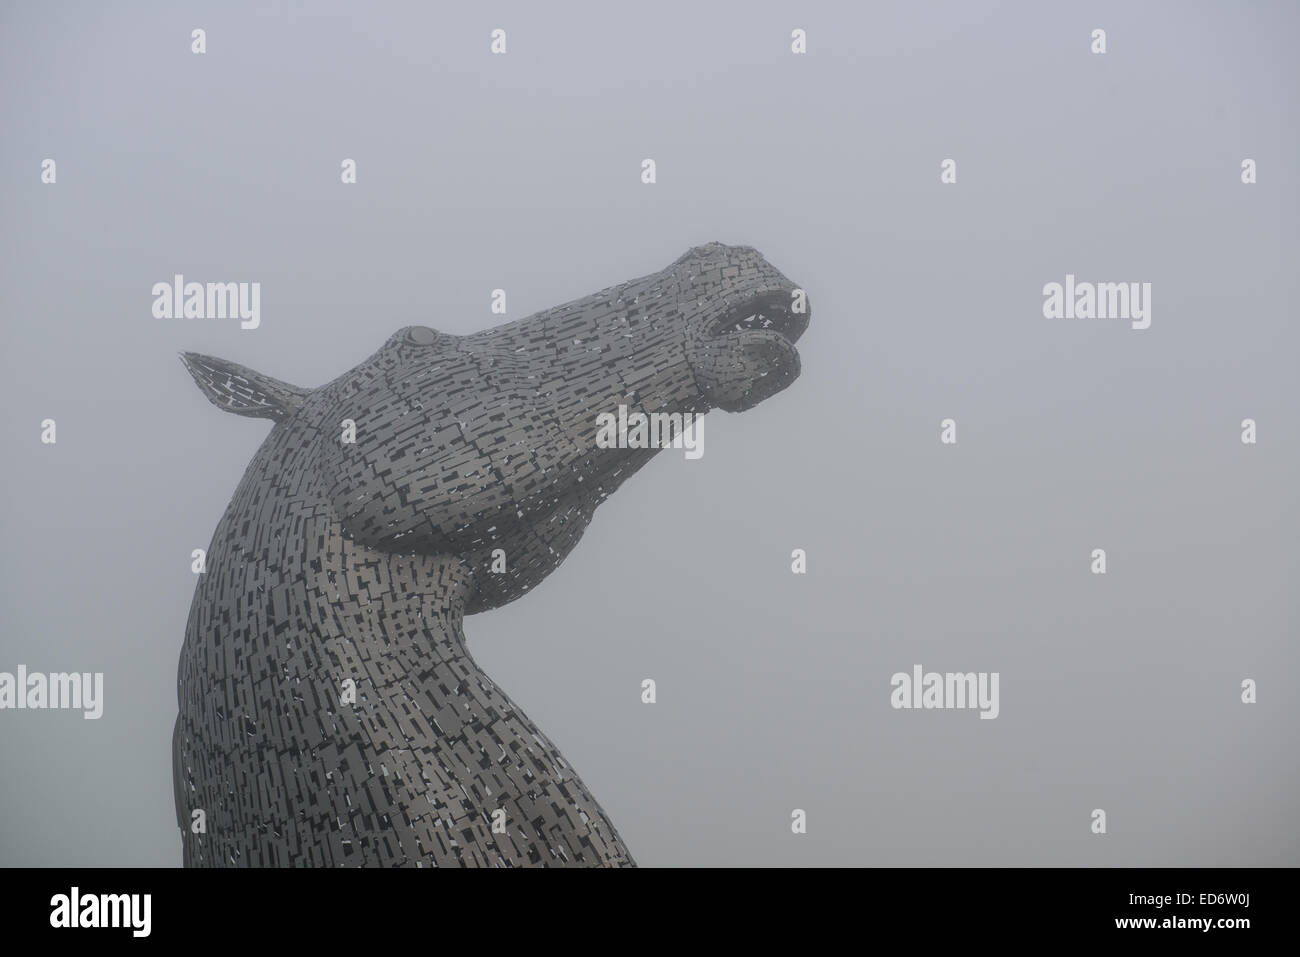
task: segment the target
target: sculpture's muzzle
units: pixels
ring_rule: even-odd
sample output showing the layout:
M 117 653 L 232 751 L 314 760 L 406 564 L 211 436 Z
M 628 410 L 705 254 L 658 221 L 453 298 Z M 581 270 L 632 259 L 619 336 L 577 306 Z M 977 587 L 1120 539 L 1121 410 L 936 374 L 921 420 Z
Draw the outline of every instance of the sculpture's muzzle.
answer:
M 750 296 L 704 325 L 688 344 L 688 357 L 702 395 L 710 405 L 732 412 L 746 410 L 789 386 L 800 374 L 800 358 L 794 344 L 810 323 L 810 310 L 801 290 L 781 289 Z

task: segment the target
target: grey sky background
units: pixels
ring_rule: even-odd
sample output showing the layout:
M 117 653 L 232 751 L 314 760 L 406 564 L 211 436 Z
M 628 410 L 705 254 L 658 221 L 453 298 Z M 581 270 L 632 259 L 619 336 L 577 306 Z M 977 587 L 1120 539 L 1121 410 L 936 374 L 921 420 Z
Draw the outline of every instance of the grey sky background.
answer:
M 565 753 L 643 865 L 1300 865 L 1296 692 L 1298 607 L 1297 198 L 1300 16 L 1294 3 L 973 3 L 123 4 L 5 2 L 0 8 L 0 390 L 6 490 L 0 510 L 0 669 L 104 671 L 105 714 L 0 711 L 0 865 L 179 865 L 170 768 L 177 660 L 195 582 L 189 558 L 208 538 L 270 423 L 221 414 L 204 400 L 176 357 L 182 348 L 224 357 L 300 385 L 320 385 L 359 362 L 406 323 L 465 334 L 492 325 L 489 291 L 506 288 L 512 319 L 662 268 L 691 246 L 713 240 L 754 246 L 810 295 L 801 380 L 749 413 L 710 413 L 700 461 L 667 450 L 599 510 L 580 547 L 533 595 L 465 622 L 476 659 Z M 1041 287 L 1070 271 L 1082 280 L 1152 282 L 1152 325 L 1043 319 Z M 262 325 L 152 318 L 150 287 L 180 271 L 190 280 L 261 282 Z M 918 663 L 937 671 L 999 671 L 1002 713 L 891 710 L 889 677 Z M 939 444 L 942 418 L 958 420 L 958 446 Z M 508 31 L 508 55 L 488 54 L 494 27 Z M 358 185 L 338 182 L 343 157 L 358 161 Z M 657 679 L 659 703 L 640 704 L 641 678 Z M 790 54 L 792 28 L 808 30 L 808 55 Z M 1259 445 L 1239 442 L 1244 417 L 1258 420 Z M 1107 810 L 1108 835 L 1089 833 L 1091 809 Z M 38 441 L 43 418 L 58 420 L 58 445 Z M 789 573 L 794 547 L 808 550 L 808 575 Z M 1095 547 L 1108 550 L 1108 575 L 1088 572 Z M 1109 53 L 1090 55 L 1089 33 L 1105 28 Z M 658 184 L 639 183 L 642 158 L 657 160 Z M 1259 704 L 1239 702 L 1245 677 L 1259 681 Z M 958 184 L 940 185 L 939 163 L 957 160 Z M 1258 185 L 1239 182 L 1244 157 L 1258 161 Z M 808 811 L 808 834 L 789 833 L 794 807 Z M 208 53 L 190 53 L 192 28 L 207 29 Z M 39 182 L 44 158 L 57 160 L 57 186 Z

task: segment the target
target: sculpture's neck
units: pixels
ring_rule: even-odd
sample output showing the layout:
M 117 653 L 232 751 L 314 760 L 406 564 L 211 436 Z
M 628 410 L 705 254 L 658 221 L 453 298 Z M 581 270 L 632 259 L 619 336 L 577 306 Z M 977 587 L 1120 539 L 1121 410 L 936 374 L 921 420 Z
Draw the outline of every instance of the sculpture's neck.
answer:
M 492 864 L 555 863 L 626 864 L 632 861 L 612 824 L 553 744 L 477 665 L 465 645 L 462 608 L 473 587 L 469 571 L 455 558 L 385 554 L 339 538 L 339 561 L 333 564 L 335 591 L 320 610 L 333 616 L 339 631 L 328 639 L 340 665 L 358 676 L 356 704 L 340 711 L 340 738 L 361 743 L 361 753 L 371 755 L 371 775 L 382 776 L 385 788 L 401 793 L 394 803 L 403 813 L 388 816 L 403 860 Z M 335 781 L 334 807 L 356 807 L 361 800 L 355 780 Z M 390 849 L 371 846 L 375 859 L 393 863 Z
M 312 866 L 429 864 L 632 863 L 623 844 L 604 813 L 549 740 L 478 667 L 466 649 L 462 613 L 473 588 L 472 573 L 458 558 L 388 553 L 351 541 L 320 496 L 246 479 L 217 529 L 191 614 L 178 674 L 180 714 L 174 739 L 178 815 L 188 864 Z M 208 824 L 202 833 L 186 825 L 199 810 Z

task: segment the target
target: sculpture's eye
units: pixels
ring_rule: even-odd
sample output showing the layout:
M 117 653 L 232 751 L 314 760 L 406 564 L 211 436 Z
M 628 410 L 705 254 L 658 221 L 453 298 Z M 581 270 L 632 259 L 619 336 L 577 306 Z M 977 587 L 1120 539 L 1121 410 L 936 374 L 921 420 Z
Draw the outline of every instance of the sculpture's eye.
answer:
M 411 326 L 406 331 L 406 341 L 412 344 L 424 346 L 431 345 L 437 342 L 441 335 L 435 330 L 426 326 Z

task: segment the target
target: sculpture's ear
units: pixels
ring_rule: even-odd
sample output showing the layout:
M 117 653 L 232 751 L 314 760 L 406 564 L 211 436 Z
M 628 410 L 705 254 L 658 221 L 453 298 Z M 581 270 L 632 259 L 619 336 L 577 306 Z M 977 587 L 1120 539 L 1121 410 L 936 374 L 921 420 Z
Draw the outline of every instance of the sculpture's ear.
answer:
M 195 353 L 183 352 L 181 359 L 205 396 L 218 408 L 238 415 L 270 418 L 278 421 L 291 414 L 301 406 L 309 391 L 259 373 L 232 362 Z

